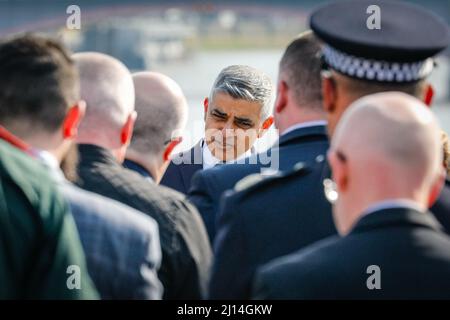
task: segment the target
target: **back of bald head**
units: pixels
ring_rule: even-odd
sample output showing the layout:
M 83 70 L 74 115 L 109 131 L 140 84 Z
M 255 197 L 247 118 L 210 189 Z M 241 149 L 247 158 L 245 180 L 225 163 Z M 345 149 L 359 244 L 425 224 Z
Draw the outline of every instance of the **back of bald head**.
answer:
M 354 163 L 360 166 L 361 173 L 370 174 L 371 164 L 382 163 L 384 168 L 391 169 L 392 179 L 410 179 L 414 182 L 421 183 L 433 183 L 438 175 L 442 170 L 442 146 L 439 126 L 436 119 L 430 110 L 419 100 L 407 94 L 398 92 L 387 92 L 370 95 L 354 102 L 344 114 L 337 127 L 332 143 L 333 147 L 337 149 L 345 149 Z
M 116 130 L 120 129 L 126 122 L 128 117 L 134 110 L 134 87 L 130 72 L 121 62 L 114 58 L 105 54 L 90 52 L 79 53 L 72 55 L 78 69 L 80 77 L 80 88 L 81 98 L 85 101 L 87 106 L 86 115 L 80 126 L 80 133 L 87 131 L 94 130 L 98 132 L 111 129 Z
M 134 132 L 129 149 L 142 153 L 156 155 L 164 150 L 165 143 L 175 136 L 179 136 L 186 123 L 187 117 L 187 103 L 184 95 L 178 84 L 170 78 L 162 74 L 154 72 L 140 72 L 132 75 L 135 88 L 135 109 L 138 115 L 134 128 Z

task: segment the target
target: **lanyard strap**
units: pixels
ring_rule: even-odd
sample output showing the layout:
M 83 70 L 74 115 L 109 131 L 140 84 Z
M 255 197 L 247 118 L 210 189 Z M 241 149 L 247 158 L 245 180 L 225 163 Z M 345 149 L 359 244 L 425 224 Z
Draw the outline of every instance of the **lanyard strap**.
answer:
M 2 126 L 0 124 L 0 139 L 1 139 L 9 143 L 15 147 L 29 154 L 31 154 L 31 147 L 26 143 L 11 133 L 6 129 Z

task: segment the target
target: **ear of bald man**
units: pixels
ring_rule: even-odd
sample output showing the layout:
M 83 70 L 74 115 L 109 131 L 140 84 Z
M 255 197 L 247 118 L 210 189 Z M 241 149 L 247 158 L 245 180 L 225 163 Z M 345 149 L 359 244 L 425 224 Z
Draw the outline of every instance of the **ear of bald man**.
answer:
M 137 116 L 137 115 L 136 111 L 134 111 L 128 116 L 127 120 L 121 130 L 121 143 L 124 147 L 128 146 L 131 140 L 133 133 L 134 126 Z
M 180 136 L 172 139 L 165 148 L 163 154 L 163 161 L 164 163 L 168 163 L 171 159 L 170 158 L 176 146 L 180 144 L 183 140 L 184 139 Z
M 62 125 L 62 134 L 64 139 L 72 139 L 76 138 L 78 132 L 78 128 L 81 122 L 85 115 L 86 109 L 86 103 L 81 100 L 79 102 L 70 108 L 67 112 Z
M 64 140 L 63 146 L 57 150 L 55 150 L 55 155 L 59 162 L 62 162 L 69 154 L 73 145 L 78 134 L 78 129 L 81 122 L 85 115 L 86 111 L 86 104 L 84 101 L 80 100 L 73 106 L 69 108 L 62 123 L 61 128 L 61 135 Z M 70 170 L 74 171 L 74 168 L 68 168 L 70 172 Z

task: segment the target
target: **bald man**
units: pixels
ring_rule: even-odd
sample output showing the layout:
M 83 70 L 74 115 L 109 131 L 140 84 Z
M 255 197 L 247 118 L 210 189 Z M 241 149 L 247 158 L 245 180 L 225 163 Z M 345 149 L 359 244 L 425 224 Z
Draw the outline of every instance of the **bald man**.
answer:
M 181 136 L 181 132 L 186 124 L 187 114 L 187 103 L 184 95 L 178 84 L 170 78 L 162 74 L 154 72 L 140 72 L 133 75 L 133 79 L 135 90 L 135 109 L 139 116 L 135 122 L 134 131 L 130 145 L 127 151 L 124 166 L 139 173 L 144 177 L 159 183 L 166 170 L 170 160 L 170 156 L 174 148 L 182 141 Z
M 325 184 L 327 198 L 334 203 L 333 215 L 336 226 L 342 238 L 329 238 L 289 256 L 278 259 L 261 268 L 257 274 L 254 293 L 256 298 L 273 299 L 450 299 L 450 238 L 441 230 L 441 226 L 427 209 L 437 198 L 444 182 L 445 175 L 442 160 L 440 129 L 433 114 L 418 100 L 401 92 L 373 94 L 357 101 L 349 107 L 336 127 L 328 157 L 333 173 L 335 184 L 329 179 Z
M 135 93 L 132 76 L 126 67 L 114 58 L 99 53 L 82 53 L 73 55 L 80 75 L 81 89 L 81 97 L 86 103 L 86 114 L 80 126 L 78 138 L 80 157 L 77 184 L 84 189 L 95 192 L 123 203 L 148 215 L 157 221 L 159 229 L 162 254 L 162 262 L 158 274 L 164 288 L 163 299 L 202 299 L 205 294 L 211 256 L 211 251 L 204 226 L 198 213 L 193 206 L 186 202 L 181 194 L 170 189 L 159 186 L 135 172 L 123 167 L 122 163 L 132 136 L 136 113 L 134 109 L 135 101 Z
M 87 53 L 82 53 L 74 54 L 73 57 L 77 64 L 78 70 L 82 78 L 80 84 L 80 88 L 83 98 L 89 99 L 89 105 L 86 112 L 86 115 L 80 125 L 77 140 L 78 144 L 94 144 L 102 146 L 110 150 L 118 162 L 123 162 L 127 148 L 131 138 L 136 117 L 136 113 L 134 110 L 134 104 L 135 98 L 133 81 L 129 70 L 119 61 L 109 56 L 98 53 Z

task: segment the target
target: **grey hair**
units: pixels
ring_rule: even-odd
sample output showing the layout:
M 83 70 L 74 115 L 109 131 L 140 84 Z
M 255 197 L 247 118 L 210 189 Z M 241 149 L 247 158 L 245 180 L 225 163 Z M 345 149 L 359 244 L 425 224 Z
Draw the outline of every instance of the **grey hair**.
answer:
M 263 120 L 270 116 L 272 112 L 273 86 L 270 77 L 264 73 L 252 67 L 243 65 L 232 65 L 222 70 L 215 81 L 210 94 L 210 100 L 212 100 L 215 94 L 218 92 L 226 93 L 235 99 L 241 99 L 252 102 L 258 102 L 261 106 L 261 116 Z

